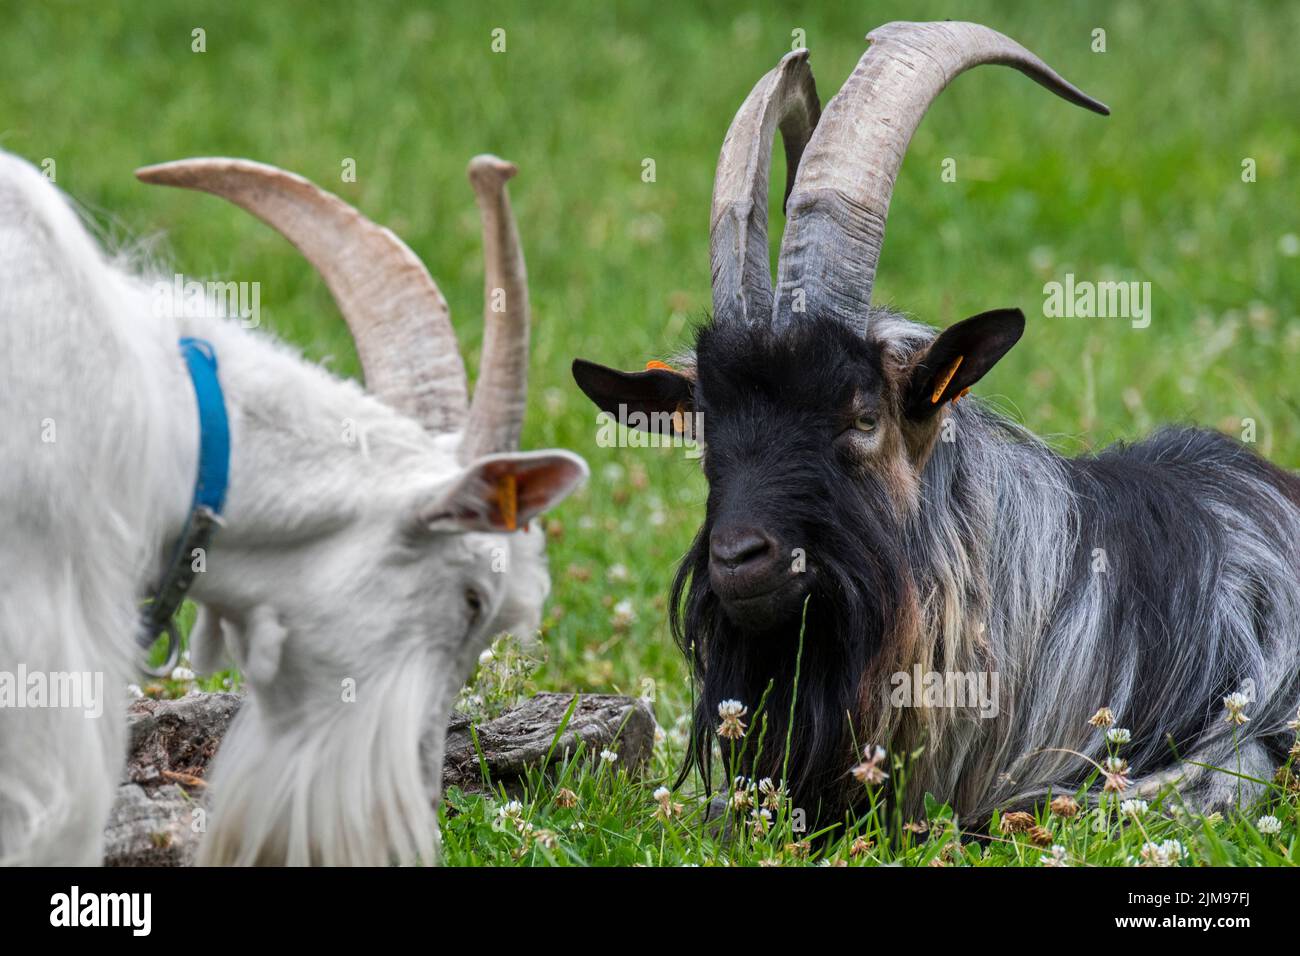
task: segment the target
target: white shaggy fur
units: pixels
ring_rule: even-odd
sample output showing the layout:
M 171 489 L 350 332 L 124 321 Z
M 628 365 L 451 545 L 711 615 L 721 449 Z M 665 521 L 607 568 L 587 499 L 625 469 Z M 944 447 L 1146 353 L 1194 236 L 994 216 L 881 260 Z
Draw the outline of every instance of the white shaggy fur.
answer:
M 275 341 L 220 318 L 157 312 L 151 283 L 107 261 L 58 190 L 27 163 L 0 152 L 0 619 L 0 670 L 99 672 L 108 699 L 98 720 L 67 708 L 0 709 L 0 864 L 95 864 L 102 856 L 102 832 L 124 759 L 125 737 L 120 691 L 133 675 L 139 604 L 182 528 L 196 473 L 198 412 L 176 340 L 186 335 L 208 339 L 216 350 L 232 433 L 230 485 L 223 520 L 191 595 L 204 608 L 192 648 L 197 664 L 214 667 L 225 648 L 244 670 L 251 692 L 215 762 L 202 863 L 366 864 L 430 861 L 436 857 L 436 799 L 443 734 L 456 691 L 491 634 L 535 631 L 548 587 L 540 531 L 497 534 L 482 514 L 492 487 L 480 478 L 481 461 L 463 467 L 455 461 L 456 435 L 434 438 L 351 383 L 336 379 Z M 554 451 L 509 457 L 538 465 L 544 501 L 521 520 L 560 501 L 586 473 L 580 458 Z

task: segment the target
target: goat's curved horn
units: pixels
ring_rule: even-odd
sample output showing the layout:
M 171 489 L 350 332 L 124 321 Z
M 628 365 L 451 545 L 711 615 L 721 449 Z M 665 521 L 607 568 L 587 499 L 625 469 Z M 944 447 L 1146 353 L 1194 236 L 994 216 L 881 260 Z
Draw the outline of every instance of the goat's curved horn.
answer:
M 991 63 L 1013 67 L 1066 100 L 1107 116 L 1108 108 L 1063 79 L 1036 56 L 1002 34 L 978 24 L 957 22 L 908 23 L 895 21 L 872 31 L 867 38 L 870 46 L 847 81 L 828 104 L 806 150 L 788 204 L 789 211 L 778 264 L 778 297 L 772 316 L 777 325 L 789 322 L 797 304 L 795 290 L 803 290 L 803 310 L 859 325 L 867 313 L 893 186 L 911 136 L 931 102 L 954 77 L 973 66 Z
M 486 454 L 518 450 L 526 407 L 530 317 L 525 261 L 505 185 L 517 172 L 517 166 L 491 155 L 479 155 L 469 162 L 468 173 L 482 218 L 485 265 L 484 335 L 480 370 L 460 451 L 462 460 L 469 461 Z
M 444 298 L 423 263 L 396 235 L 370 221 L 354 208 L 300 176 L 269 165 L 241 159 L 194 158 L 140 168 L 135 173 L 142 182 L 207 191 L 244 208 L 287 238 L 322 276 L 351 331 L 369 392 L 436 433 L 459 430 L 465 422 L 467 399 L 465 372 Z
M 717 320 L 766 321 L 772 312 L 772 284 L 767 235 L 771 149 L 777 127 L 781 130 L 786 156 L 787 177 L 785 199 L 790 195 L 803 151 L 818 121 L 820 106 L 806 48 L 789 53 L 755 85 L 735 116 L 723 142 L 715 176 L 710 221 L 710 246 L 714 315 Z

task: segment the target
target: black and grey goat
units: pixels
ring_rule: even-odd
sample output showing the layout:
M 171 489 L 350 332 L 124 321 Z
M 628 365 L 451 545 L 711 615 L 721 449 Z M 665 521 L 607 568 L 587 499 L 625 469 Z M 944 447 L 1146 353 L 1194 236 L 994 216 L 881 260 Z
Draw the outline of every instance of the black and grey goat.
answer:
M 1300 480 L 1219 434 L 1178 428 L 1086 458 L 1068 459 L 974 399 L 956 403 L 1012 346 L 1024 330 L 1020 310 L 987 311 L 940 332 L 871 305 L 871 291 L 893 185 L 908 142 L 930 102 L 957 73 L 986 62 L 1012 66 L 1072 103 L 1108 112 L 1012 40 L 981 25 L 946 23 L 891 23 L 869 34 L 870 49 L 822 114 L 804 50 L 789 54 L 750 92 L 726 135 L 716 175 L 711 220 L 714 315 L 678 366 L 627 374 L 578 360 L 574 378 L 596 405 L 626 422 L 632 412 L 667 432 L 695 412 L 702 423 L 709 494 L 705 521 L 673 584 L 675 633 L 700 683 L 693 759 L 706 769 L 720 702 L 735 699 L 754 709 L 768 688 L 764 750 L 748 747 L 743 772 L 786 780 L 796 804 L 826 821 L 852 808 L 862 791 L 849 772 L 863 743 L 920 754 L 910 769 L 905 801 L 911 808 L 927 790 L 969 817 L 1081 786 L 1109 751 L 1088 716 L 1108 705 L 1131 735 L 1118 783 L 1128 794 L 1151 793 L 1173 780 L 1199 804 L 1221 804 L 1258 786 L 1198 763 L 1265 780 L 1286 752 L 1300 694 Z M 978 712 L 918 693 L 900 707 L 897 685 L 919 674 L 996 676 L 997 706 Z M 774 294 L 768 265 L 767 194 L 771 146 L 779 127 L 788 160 L 787 215 Z M 1225 721 L 1223 698 L 1246 688 L 1246 723 Z

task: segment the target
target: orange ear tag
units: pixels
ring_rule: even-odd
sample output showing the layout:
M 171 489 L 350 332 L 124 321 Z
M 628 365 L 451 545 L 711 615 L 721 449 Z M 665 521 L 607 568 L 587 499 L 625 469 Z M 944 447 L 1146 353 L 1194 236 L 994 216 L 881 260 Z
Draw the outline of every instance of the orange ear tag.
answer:
M 686 432 L 685 409 L 683 404 L 678 404 L 671 417 L 672 424 L 675 434 L 683 436 Z
M 685 418 L 685 406 L 679 403 L 671 417 L 671 422 L 675 433 L 680 435 L 686 433 Z M 677 372 L 670 365 L 658 360 L 648 360 L 645 367 L 646 370 L 662 370 L 672 372 Z
M 507 474 L 498 479 L 496 492 L 498 507 L 507 530 L 512 532 L 517 530 L 518 500 L 517 493 L 517 480 L 515 474 Z
M 943 393 L 952 379 L 963 360 L 964 356 L 959 355 L 950 365 L 933 391 L 931 399 L 931 404 L 938 404 Z

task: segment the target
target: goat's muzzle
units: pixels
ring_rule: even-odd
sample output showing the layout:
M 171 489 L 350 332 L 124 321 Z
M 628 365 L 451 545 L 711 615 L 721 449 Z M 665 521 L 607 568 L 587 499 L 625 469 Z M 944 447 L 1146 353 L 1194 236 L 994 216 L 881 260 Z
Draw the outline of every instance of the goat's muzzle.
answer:
M 734 624 L 747 630 L 763 631 L 779 626 L 798 613 L 809 584 L 809 575 L 793 560 L 772 535 L 757 527 L 731 524 L 713 529 L 709 541 L 709 575 L 711 588 L 718 597 L 727 616 Z

